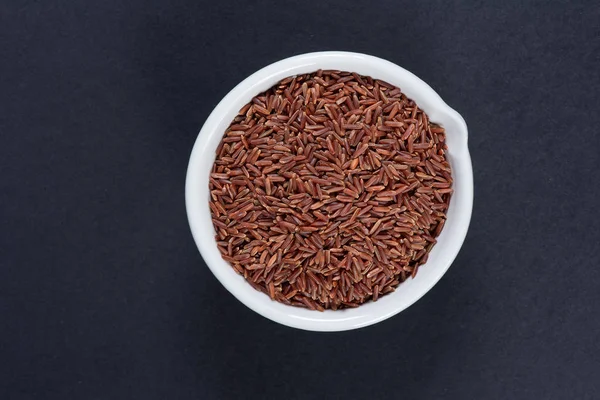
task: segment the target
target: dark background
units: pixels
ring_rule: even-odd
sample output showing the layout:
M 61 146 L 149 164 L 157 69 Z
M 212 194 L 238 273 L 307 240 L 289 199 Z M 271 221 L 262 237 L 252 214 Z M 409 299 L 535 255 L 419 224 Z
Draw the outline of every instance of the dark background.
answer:
M 557 2 L 483 1 L 270 1 L 245 2 L 184 0 L 4 1 L 0 2 L 0 399 L 600 399 L 600 269 L 599 244 L 600 6 L 598 1 Z M 407 68 L 427 82 L 468 121 L 475 178 L 475 207 L 469 235 L 452 268 L 433 290 L 408 310 L 378 325 L 350 332 L 323 334 L 300 331 L 275 324 L 249 310 L 227 293 L 205 266 L 189 233 L 184 206 L 184 181 L 189 154 L 200 127 L 219 100 L 242 79 L 263 66 L 291 55 L 320 50 L 348 50 L 378 55 Z

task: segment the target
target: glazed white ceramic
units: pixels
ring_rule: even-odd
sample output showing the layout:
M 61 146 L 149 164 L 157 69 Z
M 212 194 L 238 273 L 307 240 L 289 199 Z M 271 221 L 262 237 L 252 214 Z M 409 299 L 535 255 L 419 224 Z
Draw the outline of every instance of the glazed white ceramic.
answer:
M 468 133 L 466 123 L 458 113 L 447 105 L 433 89 L 412 73 L 386 60 L 363 54 L 344 52 L 318 52 L 291 57 L 272 64 L 251 75 L 228 93 L 212 112 L 202 128 L 192 150 L 186 177 L 186 205 L 189 222 L 194 239 L 204 260 L 212 272 L 228 291 L 249 308 L 274 321 L 291 327 L 315 331 L 343 331 L 362 327 L 382 321 L 409 307 L 431 289 L 446 272 L 458 253 L 466 235 L 471 216 L 473 197 L 473 179 L 471 162 L 467 144 Z M 216 244 L 209 206 L 209 173 L 215 158 L 215 151 L 227 127 L 240 109 L 256 95 L 268 89 L 285 77 L 313 72 L 319 69 L 330 69 L 350 71 L 386 81 L 401 88 L 403 92 L 428 114 L 430 120 L 444 127 L 447 134 L 448 158 L 452 168 L 454 180 L 454 192 L 447 215 L 447 222 L 426 264 L 420 267 L 417 276 L 402 283 L 395 292 L 382 297 L 376 302 L 369 302 L 354 309 L 320 312 L 289 306 L 273 301 L 269 297 L 253 288 L 222 259 Z

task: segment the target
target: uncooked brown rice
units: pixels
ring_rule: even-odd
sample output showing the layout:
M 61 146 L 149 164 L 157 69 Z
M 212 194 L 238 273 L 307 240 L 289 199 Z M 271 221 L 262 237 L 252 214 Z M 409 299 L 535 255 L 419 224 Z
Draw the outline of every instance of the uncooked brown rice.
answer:
M 211 210 L 218 248 L 223 258 L 256 289 L 282 303 L 317 310 L 353 307 L 391 292 L 403 281 L 417 273 L 419 266 L 425 262 L 444 224 L 452 190 L 451 168 L 445 157 L 445 129 L 431 123 L 425 113 L 397 87 L 376 79 L 348 72 L 320 70 L 314 73 L 286 78 L 244 106 L 227 129 L 217 151 L 209 182 Z

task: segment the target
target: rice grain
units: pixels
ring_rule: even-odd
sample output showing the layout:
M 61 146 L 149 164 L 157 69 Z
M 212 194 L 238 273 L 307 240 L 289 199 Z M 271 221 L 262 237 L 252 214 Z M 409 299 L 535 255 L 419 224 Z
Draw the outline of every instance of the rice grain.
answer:
M 426 114 L 398 88 L 385 82 L 343 71 L 318 71 L 314 73 L 286 78 L 245 105 L 231 123 L 216 151 L 216 157 L 209 179 L 210 198 L 209 203 L 219 251 L 224 259 L 255 288 L 276 301 L 313 310 L 340 309 L 358 306 L 369 300 L 375 301 L 393 291 L 403 281 L 416 275 L 420 265 L 424 264 L 444 225 L 449 204 L 453 191 L 451 169 L 446 157 L 445 130 L 430 122 Z

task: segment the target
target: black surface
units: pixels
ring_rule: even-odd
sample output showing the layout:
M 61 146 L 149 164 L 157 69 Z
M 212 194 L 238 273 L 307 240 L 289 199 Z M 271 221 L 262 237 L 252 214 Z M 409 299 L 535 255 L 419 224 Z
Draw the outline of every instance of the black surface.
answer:
M 598 196 L 600 75 L 600 7 L 598 1 L 558 2 L 418 2 L 414 1 L 282 2 L 275 0 L 236 4 L 228 1 L 2 1 L 0 10 L 0 398 L 5 399 L 336 399 L 600 399 L 600 277 Z M 452 268 L 433 290 L 412 307 L 386 322 L 357 331 L 329 334 L 309 333 L 280 326 L 255 314 L 227 293 L 204 265 L 187 228 L 183 191 L 188 157 L 200 127 L 216 103 L 237 83 L 259 68 L 284 57 L 315 50 L 350 50 L 384 57 L 416 73 L 463 115 L 469 126 L 476 190 L 474 213 L 468 237 Z

